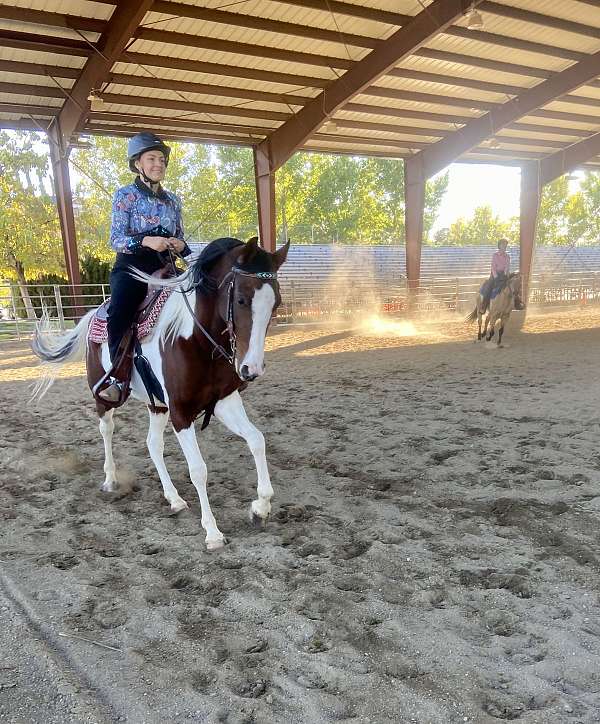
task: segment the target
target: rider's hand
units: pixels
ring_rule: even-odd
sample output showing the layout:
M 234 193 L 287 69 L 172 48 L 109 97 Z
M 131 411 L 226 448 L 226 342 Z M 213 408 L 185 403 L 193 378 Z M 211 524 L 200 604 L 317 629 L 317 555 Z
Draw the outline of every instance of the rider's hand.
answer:
M 167 239 L 167 244 L 170 248 L 179 253 L 183 250 L 185 246 L 185 242 L 182 240 L 174 237 L 170 237 L 172 238 Z
M 168 247 L 168 240 L 163 237 L 159 237 L 145 236 L 142 241 L 142 246 L 152 249 L 158 252 L 164 252 Z

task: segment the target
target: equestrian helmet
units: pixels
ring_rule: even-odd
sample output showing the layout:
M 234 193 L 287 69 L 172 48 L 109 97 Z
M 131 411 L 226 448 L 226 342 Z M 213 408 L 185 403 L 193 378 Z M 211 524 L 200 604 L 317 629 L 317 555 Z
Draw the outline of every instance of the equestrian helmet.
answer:
M 152 150 L 159 150 L 165 155 L 165 165 L 168 166 L 169 159 L 171 148 L 164 143 L 160 137 L 153 133 L 149 132 L 141 132 L 132 137 L 129 141 L 127 151 L 130 170 L 135 173 L 139 173 L 135 165 L 135 161 L 145 152 Z

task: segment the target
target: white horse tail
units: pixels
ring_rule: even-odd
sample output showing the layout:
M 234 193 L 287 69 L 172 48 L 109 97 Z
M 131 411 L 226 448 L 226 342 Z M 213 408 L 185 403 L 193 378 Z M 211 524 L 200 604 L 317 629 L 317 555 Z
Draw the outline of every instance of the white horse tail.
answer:
M 82 318 L 73 330 L 59 335 L 52 334 L 48 314 L 46 309 L 36 326 L 32 341 L 32 349 L 34 353 L 43 362 L 43 374 L 32 390 L 31 401 L 42 398 L 54 382 L 61 368 L 66 364 L 81 361 L 85 358 L 87 335 L 90 320 L 96 310 L 92 309 Z

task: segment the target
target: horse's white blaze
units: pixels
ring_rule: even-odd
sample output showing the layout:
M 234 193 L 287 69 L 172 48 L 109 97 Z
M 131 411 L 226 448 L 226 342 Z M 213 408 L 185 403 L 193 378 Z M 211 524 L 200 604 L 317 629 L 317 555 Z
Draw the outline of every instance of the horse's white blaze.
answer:
M 242 367 L 247 366 L 249 375 L 259 376 L 264 373 L 264 347 L 267 328 L 272 314 L 275 301 L 275 294 L 271 284 L 262 284 L 264 285 L 255 291 L 252 301 L 252 325 L 249 345 L 248 350 L 240 366 Z
M 191 479 L 198 493 L 201 507 L 201 523 L 206 532 L 206 545 L 208 550 L 222 547 L 226 539 L 218 528 L 209 503 L 206 486 L 207 478 L 207 467 L 199 449 L 193 422 L 190 427 L 179 431 L 176 435 L 187 462 Z
M 251 507 L 252 512 L 262 519 L 266 519 L 269 515 L 271 508 L 270 501 L 273 495 L 273 490 L 270 479 L 266 457 L 264 436 L 248 418 L 239 393 L 237 391 L 215 404 L 215 416 L 230 430 L 245 440 L 254 458 L 257 471 L 257 491 L 258 499 L 252 502 Z

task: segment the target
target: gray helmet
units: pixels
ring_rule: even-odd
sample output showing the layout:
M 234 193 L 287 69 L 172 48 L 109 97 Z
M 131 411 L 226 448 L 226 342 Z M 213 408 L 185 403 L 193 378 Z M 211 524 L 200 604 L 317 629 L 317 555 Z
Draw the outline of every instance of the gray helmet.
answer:
M 165 165 L 168 165 L 171 148 L 164 143 L 160 137 L 153 133 L 149 132 L 141 132 L 132 137 L 129 141 L 127 151 L 130 170 L 135 173 L 139 173 L 134 163 L 143 153 L 152 150 L 158 150 L 162 151 L 165 157 Z

